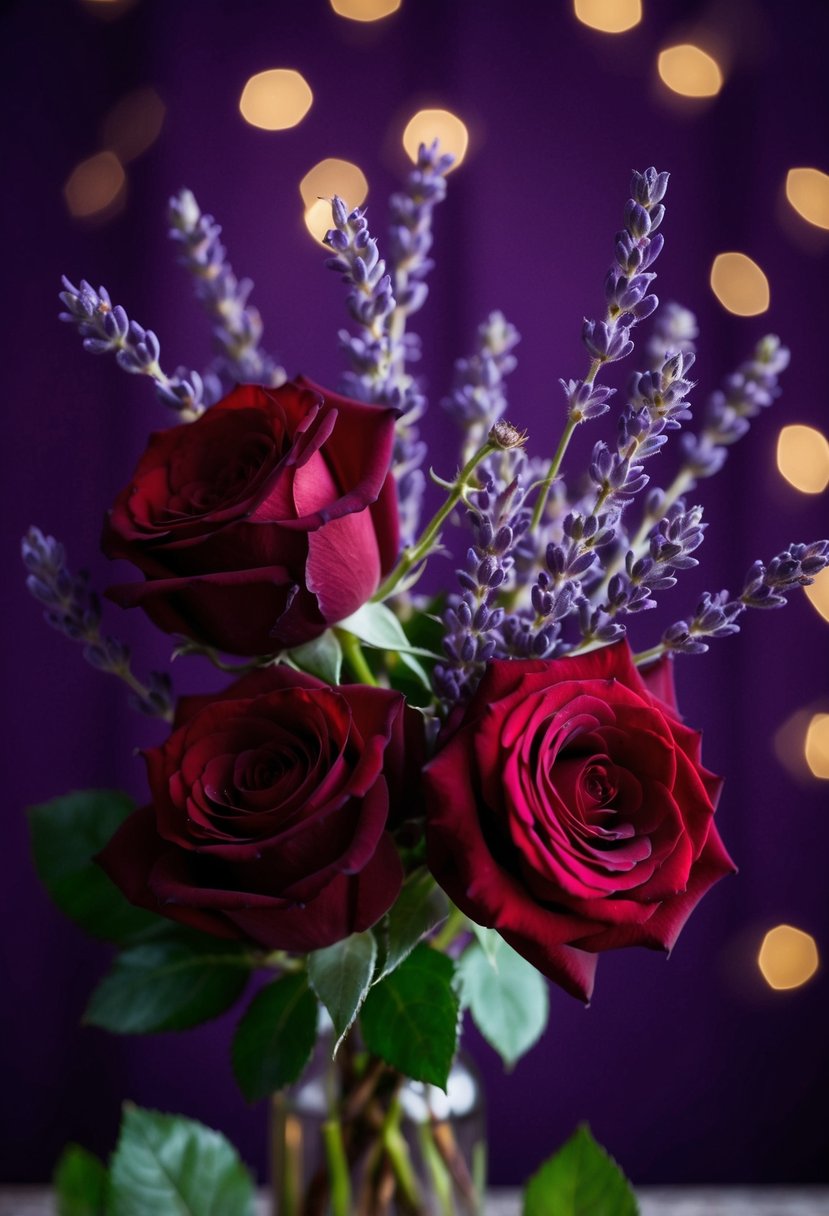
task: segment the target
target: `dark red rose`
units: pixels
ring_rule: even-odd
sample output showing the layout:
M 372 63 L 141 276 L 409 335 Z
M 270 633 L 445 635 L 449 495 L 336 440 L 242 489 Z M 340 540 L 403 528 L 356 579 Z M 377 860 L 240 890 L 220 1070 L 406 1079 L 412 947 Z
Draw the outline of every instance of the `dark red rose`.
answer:
M 405 799 L 412 797 L 423 756 L 422 718 L 397 692 L 360 685 L 333 687 L 281 665 L 243 677 L 217 697 L 195 696 L 180 700 L 173 732 L 163 745 L 145 753 L 153 803 L 129 816 L 98 858 L 102 866 L 133 903 L 214 935 L 249 939 L 265 948 L 304 951 L 326 946 L 373 925 L 394 902 L 402 881 L 402 866 L 388 827 L 390 806 L 405 811 Z
M 108 557 L 130 559 L 143 573 L 147 581 L 112 587 L 107 594 L 124 607 L 142 606 L 157 626 L 227 652 L 245 655 L 266 654 L 307 641 L 366 602 L 395 561 L 398 547 L 397 494 L 389 470 L 395 422 L 395 411 L 348 400 L 300 380 L 272 390 L 242 385 L 192 423 L 154 433 L 129 485 L 118 497 L 106 523 L 102 543 Z
M 476 922 L 493 928 L 535 966 L 574 995 L 590 999 L 597 952 L 636 944 L 669 951 L 696 903 L 719 878 L 735 870 L 712 821 L 722 782 L 700 764 L 700 735 L 684 725 L 678 716 L 668 658 L 639 674 L 625 641 L 586 654 L 549 661 L 493 661 L 454 733 L 425 770 L 429 867 L 459 907 Z

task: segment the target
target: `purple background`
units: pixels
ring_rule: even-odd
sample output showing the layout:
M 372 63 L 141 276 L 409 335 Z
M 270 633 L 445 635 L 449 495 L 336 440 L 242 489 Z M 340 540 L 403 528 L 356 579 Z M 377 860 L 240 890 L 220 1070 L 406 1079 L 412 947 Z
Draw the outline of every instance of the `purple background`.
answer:
M 731 456 L 726 474 L 700 491 L 712 522 L 702 562 L 666 600 L 671 618 L 683 615 L 703 588 L 736 587 L 751 559 L 829 532 L 825 498 L 800 495 L 775 473 L 775 437 L 784 421 L 826 426 L 826 235 L 789 212 L 780 194 L 787 169 L 802 164 L 827 168 L 826 1 L 647 4 L 644 25 L 618 38 L 579 27 L 568 5 L 486 0 L 405 0 L 398 16 L 366 28 L 336 18 L 323 0 L 141 0 L 118 20 L 106 21 L 72 0 L 7 3 L 0 29 L 0 108 L 8 133 L 4 164 L 3 520 L 7 543 L 3 587 L 6 789 L 2 855 L 4 983 L 2 1178 L 42 1180 L 69 1137 L 105 1153 L 112 1143 L 122 1098 L 186 1113 L 225 1130 L 264 1176 L 265 1111 L 238 1096 L 226 1058 L 233 1017 L 186 1035 L 125 1042 L 77 1025 L 86 997 L 108 956 L 54 912 L 31 871 L 23 807 L 76 787 L 116 785 L 141 795 L 144 775 L 133 749 L 157 737 L 157 727 L 132 715 L 119 686 L 94 672 L 44 624 L 20 587 L 16 540 L 31 521 L 59 535 L 101 586 L 113 577 L 96 548 L 102 511 L 131 473 L 148 429 L 170 423 L 147 383 L 83 354 L 72 333 L 55 322 L 58 273 L 105 283 L 135 318 L 158 329 L 168 363 L 202 363 L 209 353 L 206 329 L 164 237 L 168 195 L 185 182 L 221 221 L 236 270 L 253 275 L 268 339 L 290 369 L 331 384 L 342 366 L 334 337 L 343 320 L 341 288 L 303 227 L 297 184 L 310 165 L 329 154 L 356 160 L 371 181 L 370 216 L 382 231 L 385 197 L 404 166 L 399 129 L 420 103 L 443 103 L 468 121 L 473 143 L 437 219 L 438 266 L 429 303 L 414 326 L 426 339 L 425 374 L 436 402 L 485 312 L 500 306 L 524 335 L 510 389 L 512 420 L 530 427 L 536 450 L 553 443 L 562 417 L 557 377 L 584 374 L 579 321 L 601 308 L 601 289 L 632 166 L 673 170 L 658 291 L 697 310 L 702 324 L 697 401 L 772 328 L 793 348 L 783 399 Z M 715 888 L 692 919 L 672 959 L 633 950 L 602 958 L 593 1006 L 587 1011 L 556 989 L 545 1041 L 505 1080 L 491 1050 L 468 1037 L 489 1082 L 493 1180 L 516 1183 L 584 1118 L 637 1182 L 826 1181 L 826 969 L 800 991 L 773 994 L 753 961 L 765 930 L 784 920 L 811 932 L 827 954 L 826 785 L 788 772 L 773 753 L 773 734 L 803 706 L 827 708 L 829 627 L 800 596 L 785 613 L 754 614 L 737 638 L 715 644 L 709 656 L 678 661 L 678 683 L 687 720 L 706 729 L 705 762 L 728 778 L 718 818 L 741 874 Z M 66 214 L 60 188 L 76 162 L 96 150 L 102 116 L 127 90 L 154 84 L 169 108 L 161 139 L 130 168 L 128 206 L 107 225 L 78 224 Z M 247 76 L 270 66 L 297 66 L 312 84 L 316 104 L 298 129 L 267 134 L 242 123 L 236 105 Z M 719 43 L 729 82 L 714 103 L 679 103 L 654 79 L 655 52 L 702 27 Z M 767 270 L 773 294 L 770 315 L 745 321 L 724 313 L 706 286 L 712 256 L 731 247 L 750 253 Z M 137 645 L 139 671 L 163 661 L 169 646 L 142 619 L 111 610 L 108 626 Z M 450 439 L 436 407 L 428 426 L 439 471 L 451 474 Z M 199 664 L 184 659 L 174 672 L 180 690 L 200 679 Z M 665 622 L 642 620 L 640 645 Z M 599 436 L 595 424 L 570 463 Z

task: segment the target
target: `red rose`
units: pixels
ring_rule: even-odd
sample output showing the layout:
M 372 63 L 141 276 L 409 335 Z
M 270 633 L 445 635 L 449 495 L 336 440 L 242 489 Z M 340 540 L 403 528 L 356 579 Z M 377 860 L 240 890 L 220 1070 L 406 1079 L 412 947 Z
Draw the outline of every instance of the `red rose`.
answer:
M 119 495 L 104 527 L 103 548 L 108 557 L 129 559 L 146 575 L 146 582 L 115 586 L 107 594 L 124 607 L 142 606 L 157 626 L 237 655 L 266 654 L 310 640 L 331 624 L 350 615 L 369 599 L 396 558 L 398 543 L 396 492 L 389 468 L 396 415 L 392 410 L 351 401 L 301 381 L 273 390 L 241 385 L 197 420 L 153 435 L 129 486 Z
M 640 675 L 625 641 L 584 655 L 549 661 L 493 661 L 453 735 L 426 769 L 428 860 L 435 876 L 459 907 L 476 922 L 494 928 L 535 966 L 574 995 L 590 998 L 597 952 L 636 944 L 669 951 L 696 903 L 719 878 L 735 869 L 712 821 L 722 782 L 700 764 L 700 735 L 683 725 L 677 713 L 669 659 Z
M 360 685 L 333 687 L 281 665 L 243 677 L 217 697 L 193 696 L 179 702 L 174 730 L 165 744 L 146 753 L 153 804 L 131 814 L 98 858 L 105 870 L 133 903 L 214 935 L 250 939 L 266 948 L 304 951 L 326 946 L 373 925 L 394 902 L 402 881 L 402 866 L 388 827 L 390 805 L 400 808 L 413 789 L 423 754 L 422 719 L 397 692 Z

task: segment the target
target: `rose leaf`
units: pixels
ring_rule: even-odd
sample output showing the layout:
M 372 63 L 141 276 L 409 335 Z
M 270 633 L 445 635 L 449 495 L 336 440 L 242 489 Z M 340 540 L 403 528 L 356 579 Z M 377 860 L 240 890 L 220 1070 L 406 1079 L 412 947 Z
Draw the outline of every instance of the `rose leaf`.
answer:
M 376 939 L 369 931 L 355 934 L 331 946 L 311 952 L 308 957 L 308 976 L 311 987 L 330 1015 L 334 1026 L 335 1041 L 332 1056 L 336 1056 L 344 1038 L 354 1021 L 370 988 L 376 965 L 378 949 Z
M 256 1101 L 297 1080 L 310 1058 L 316 1041 L 317 1019 L 317 1002 L 304 974 L 289 974 L 271 983 L 257 994 L 240 1021 L 232 1043 L 232 1064 L 235 1077 L 244 1096 L 250 1101 Z
M 593 1138 L 588 1127 L 583 1124 L 556 1154 L 540 1167 L 526 1185 L 524 1193 L 523 1216 L 593 1216 L 596 1212 L 606 1216 L 637 1216 L 639 1207 L 629 1183 L 615 1162 Z
M 132 906 L 93 859 L 133 809 L 133 802 L 123 793 L 107 790 L 87 790 L 72 793 L 30 808 L 28 812 L 34 861 L 39 878 L 60 910 L 92 935 L 120 943 L 125 943 L 150 934 L 164 924 L 162 918 Z
M 338 629 L 351 633 L 367 646 L 410 656 L 417 655 L 439 660 L 440 656 L 422 647 L 411 645 L 400 621 L 385 604 L 377 602 L 368 602 L 349 617 L 336 623 Z
M 189 934 L 180 934 L 130 947 L 116 958 L 113 968 L 93 992 L 84 1015 L 84 1022 L 121 1034 L 143 1034 L 190 1028 L 221 1014 L 238 999 L 248 979 L 251 963 L 237 943 Z
M 397 899 L 384 920 L 383 956 L 377 968 L 374 983 L 378 982 L 395 970 L 409 955 L 421 939 L 445 920 L 449 912 L 448 900 L 443 892 L 435 883 L 430 873 L 424 868 L 419 868 L 407 878 Z
M 538 971 L 500 938 L 489 954 L 477 943 L 473 943 L 459 959 L 458 974 L 462 1004 L 470 1009 L 473 1020 L 484 1037 L 501 1056 L 509 1069 L 536 1043 L 546 1027 L 549 1009 L 547 984 Z
M 490 963 L 497 970 L 497 961 L 499 945 L 503 940 L 496 931 L 479 925 L 470 921 L 471 928 L 478 943 L 481 947 Z
M 342 647 L 335 633 L 331 630 L 327 630 L 317 638 L 285 652 L 284 657 L 289 663 L 302 671 L 324 680 L 332 686 L 340 683 L 343 659 Z
M 360 1024 L 366 1046 L 370 1051 L 407 1076 L 445 1089 L 457 1045 L 459 1025 L 459 1001 L 453 988 L 454 964 L 447 956 L 421 942 L 398 968 L 371 989 L 360 1014 Z
M 111 1166 L 111 1195 L 108 1216 L 209 1216 L 252 1216 L 254 1197 L 252 1178 L 233 1147 L 222 1135 L 193 1120 L 145 1110 L 126 1103 L 119 1138 Z
M 55 1170 L 53 1182 L 58 1216 L 104 1216 L 107 1204 L 108 1174 L 105 1166 L 96 1156 L 77 1144 L 69 1144 L 62 1153 Z

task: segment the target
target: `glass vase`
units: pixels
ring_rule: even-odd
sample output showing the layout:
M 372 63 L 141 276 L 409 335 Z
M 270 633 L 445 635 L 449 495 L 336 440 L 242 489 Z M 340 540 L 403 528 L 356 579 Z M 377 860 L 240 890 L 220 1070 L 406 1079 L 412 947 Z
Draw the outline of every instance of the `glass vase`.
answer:
M 445 1091 L 403 1076 L 360 1048 L 350 1034 L 332 1062 L 330 1036 L 319 1040 L 313 1060 L 297 1087 L 274 1095 L 271 1113 L 273 1216 L 481 1216 L 486 1168 L 484 1105 L 480 1079 L 472 1062 L 462 1053 L 456 1058 Z

